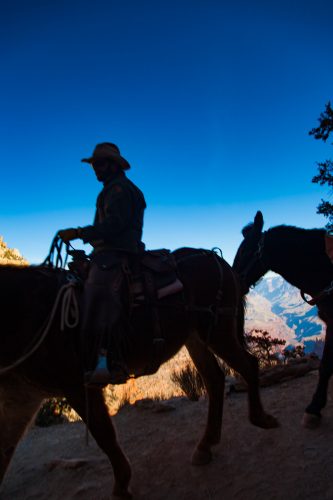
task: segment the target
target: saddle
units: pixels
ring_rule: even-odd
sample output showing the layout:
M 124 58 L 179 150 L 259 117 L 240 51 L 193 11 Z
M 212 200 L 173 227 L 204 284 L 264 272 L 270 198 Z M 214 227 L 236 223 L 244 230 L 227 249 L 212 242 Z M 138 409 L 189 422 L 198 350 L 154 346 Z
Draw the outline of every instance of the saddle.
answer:
M 115 273 L 109 273 L 116 281 L 119 277 L 124 286 L 119 287 L 119 305 L 113 304 L 114 314 L 118 327 L 114 325 L 112 334 L 108 339 L 107 353 L 110 363 L 118 359 L 126 358 L 125 351 L 127 333 L 131 327 L 129 319 L 134 308 L 144 304 L 149 306 L 152 325 L 152 335 L 151 340 L 153 347 L 153 353 L 149 362 L 140 373 L 132 374 L 135 376 L 148 375 L 156 372 L 163 361 L 165 339 L 161 328 L 160 317 L 159 300 L 166 297 L 183 291 L 183 285 L 177 275 L 177 267 L 173 256 L 169 250 L 163 249 L 159 250 L 146 251 L 139 255 L 129 257 L 125 254 L 101 256 L 94 260 L 100 269 L 110 270 L 114 269 Z M 89 261 L 81 252 L 76 255 L 72 253 L 73 261 L 69 265 L 71 272 L 80 276 L 80 282 L 84 282 L 89 273 Z M 90 329 L 97 331 L 101 330 L 99 323 L 99 315 L 89 316 L 91 322 L 96 326 Z M 89 346 L 85 350 L 87 354 L 87 365 L 90 364 L 91 353 L 94 349 Z
M 132 277 L 130 291 L 134 300 L 134 305 L 138 305 L 143 302 L 148 302 L 153 303 L 160 299 L 169 295 L 175 294 L 183 290 L 183 285 L 177 275 L 176 263 L 170 251 L 165 249 L 157 250 L 145 251 L 139 260 L 137 269 L 135 269 Z
M 135 307 L 141 304 L 146 304 L 150 305 L 151 317 L 153 328 L 153 336 L 152 340 L 153 348 L 153 355 L 149 365 L 144 368 L 144 375 L 154 374 L 159 368 L 163 360 L 164 346 L 165 341 L 160 322 L 159 309 L 158 301 L 162 298 L 181 292 L 183 289 L 183 283 L 178 279 L 176 263 L 173 256 L 169 250 L 161 249 L 162 250 L 145 251 L 138 261 L 138 274 L 133 273 L 133 279 L 129 289 L 132 296 L 132 306 Z
M 129 289 L 129 294 L 134 306 L 144 302 L 153 302 L 169 295 L 175 294 L 183 290 L 183 285 L 177 275 L 176 263 L 170 251 L 166 249 L 144 251 L 142 254 L 130 259 L 113 259 L 112 263 L 107 265 L 103 264 L 103 258 L 101 263 L 101 267 L 108 268 L 114 265 L 121 267 L 128 277 Z M 87 277 L 89 272 L 89 259 L 82 250 L 69 252 L 73 259 L 69 264 L 70 271 L 83 283 Z

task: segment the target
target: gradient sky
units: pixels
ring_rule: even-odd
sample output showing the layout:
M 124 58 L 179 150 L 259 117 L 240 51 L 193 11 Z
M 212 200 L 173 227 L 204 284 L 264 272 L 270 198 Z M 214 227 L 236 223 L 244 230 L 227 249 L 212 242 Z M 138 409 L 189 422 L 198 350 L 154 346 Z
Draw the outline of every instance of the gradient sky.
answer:
M 18 248 L 31 263 L 41 262 L 48 252 L 51 240 L 58 229 L 92 223 L 96 197 L 101 188 L 90 167 L 79 161 L 92 153 L 95 143 L 105 141 L 115 142 L 132 166 L 128 175 L 145 193 L 147 205 L 143 238 L 148 248 L 191 246 L 209 248 L 220 246 L 226 259 L 231 262 L 241 239 L 240 229 L 253 218 L 258 208 L 263 211 L 266 227 L 283 223 L 309 227 L 322 227 L 326 220 L 316 213 L 316 206 L 329 195 L 324 188 L 310 182 L 316 171 L 316 162 L 332 156 L 330 145 L 320 143 L 308 135 L 328 101 L 333 99 L 332 30 L 333 4 L 332 0 L 233 0 L 51 0 L 6 0 L 1 3 L 0 49 L 1 53 L 1 174 L 0 233 L 10 247 Z

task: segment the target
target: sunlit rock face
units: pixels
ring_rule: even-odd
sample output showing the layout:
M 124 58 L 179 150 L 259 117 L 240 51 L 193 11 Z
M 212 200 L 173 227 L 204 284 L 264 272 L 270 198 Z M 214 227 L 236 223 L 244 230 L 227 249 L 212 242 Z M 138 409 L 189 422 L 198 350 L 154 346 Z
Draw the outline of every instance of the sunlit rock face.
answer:
M 292 345 L 304 343 L 307 352 L 315 352 L 321 354 L 325 332 L 324 325 L 317 315 L 317 308 L 309 306 L 301 297 L 299 290 L 289 284 L 281 277 L 277 275 L 271 275 L 262 279 L 254 289 L 248 295 L 248 303 L 246 317 L 246 332 L 254 328 L 258 329 L 267 330 L 271 336 L 287 340 L 285 345 Z
M 5 242 L 4 243 L 3 237 L 0 236 L 0 265 L 9 265 L 7 264 L 14 265 L 27 266 L 28 262 L 21 254 L 18 249 L 13 249 L 9 248 Z

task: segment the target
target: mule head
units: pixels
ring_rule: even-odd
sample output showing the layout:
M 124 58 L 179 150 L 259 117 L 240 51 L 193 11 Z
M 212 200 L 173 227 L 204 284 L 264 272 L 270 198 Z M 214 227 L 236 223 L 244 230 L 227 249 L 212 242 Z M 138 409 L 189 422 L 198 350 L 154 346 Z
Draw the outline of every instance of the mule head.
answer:
M 254 285 L 269 269 L 268 265 L 264 262 L 262 254 L 263 250 L 262 241 L 263 243 L 263 233 L 262 231 L 264 223 L 262 212 L 258 211 L 255 216 L 254 221 L 245 226 L 242 231 L 244 238 L 237 251 L 232 267 L 240 277 L 242 283 L 244 295 L 248 292 L 250 287 Z

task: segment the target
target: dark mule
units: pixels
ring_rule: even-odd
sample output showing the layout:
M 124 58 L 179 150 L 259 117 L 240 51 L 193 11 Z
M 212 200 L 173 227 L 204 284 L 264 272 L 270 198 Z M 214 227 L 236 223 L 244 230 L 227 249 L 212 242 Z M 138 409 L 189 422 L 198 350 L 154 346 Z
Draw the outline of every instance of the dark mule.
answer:
M 285 225 L 277 226 L 263 232 L 263 217 L 261 212 L 257 212 L 253 223 L 243 229 L 244 240 L 240 245 L 233 263 L 233 268 L 239 275 L 244 285 L 243 293 L 247 293 L 250 287 L 254 285 L 269 269 L 279 274 L 292 285 L 300 289 L 303 295 L 307 294 L 313 297 L 313 302 L 317 305 L 319 317 L 326 323 L 326 336 L 324 350 L 319 370 L 319 382 L 311 402 L 307 407 L 303 419 L 303 425 L 311 427 L 318 425 L 322 409 L 326 404 L 329 379 L 333 372 L 333 297 L 332 293 L 333 273 L 333 267 L 325 251 L 325 229 L 305 229 Z
M 37 410 L 43 398 L 54 396 L 65 396 L 70 404 L 87 424 L 98 444 L 110 459 L 114 473 L 114 494 L 123 498 L 131 498 L 128 488 L 131 474 L 130 466 L 118 443 L 113 426 L 103 399 L 102 390 L 89 388 L 85 393 L 82 368 L 78 351 L 78 328 L 60 330 L 61 312 L 57 311 L 44 339 L 30 357 L 24 358 L 41 336 L 60 287 L 61 276 L 67 273 L 54 269 L 1 267 L 0 275 L 1 340 L 0 371 L 1 418 L 0 427 L 0 473 L 2 478 L 21 435 Z M 173 253 L 177 263 L 179 276 L 184 285 L 184 292 L 163 298 L 159 303 L 160 324 L 165 342 L 160 352 L 161 364 L 173 356 L 185 344 L 204 381 L 209 399 L 208 419 L 205 431 L 194 452 L 192 460 L 194 464 L 203 464 L 211 461 L 211 446 L 220 442 L 225 378 L 213 353 L 221 357 L 247 381 L 249 388 L 249 417 L 252 423 L 266 429 L 277 426 L 276 420 L 264 412 L 260 400 L 258 386 L 258 371 L 256 359 L 245 350 L 243 342 L 243 304 L 235 276 L 229 265 L 212 252 L 189 249 L 179 249 Z M 131 321 L 132 328 L 127 339 L 127 364 L 135 374 L 152 365 L 154 354 L 153 345 L 154 331 L 150 306 L 142 305 L 134 308 Z M 14 364 L 13 368 L 5 374 L 3 368 Z M 17 358 L 24 362 L 15 366 Z

